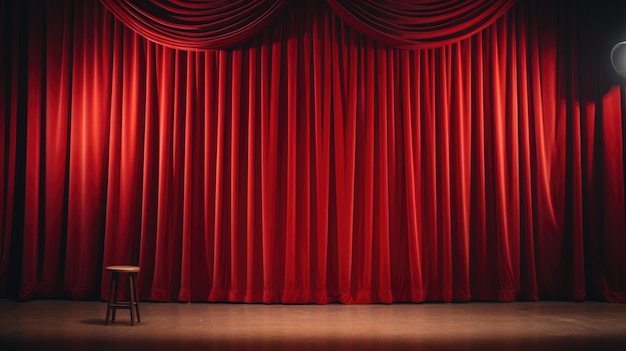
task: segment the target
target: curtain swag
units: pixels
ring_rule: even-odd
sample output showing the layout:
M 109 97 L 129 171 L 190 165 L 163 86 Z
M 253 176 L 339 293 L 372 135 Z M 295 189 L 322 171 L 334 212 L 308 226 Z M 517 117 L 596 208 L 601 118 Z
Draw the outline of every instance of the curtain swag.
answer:
M 156 43 L 178 49 L 196 50 L 225 48 L 242 42 L 252 37 L 273 20 L 287 4 L 289 0 L 242 0 L 222 1 L 140 0 L 101 0 L 105 7 L 127 26 L 141 35 Z

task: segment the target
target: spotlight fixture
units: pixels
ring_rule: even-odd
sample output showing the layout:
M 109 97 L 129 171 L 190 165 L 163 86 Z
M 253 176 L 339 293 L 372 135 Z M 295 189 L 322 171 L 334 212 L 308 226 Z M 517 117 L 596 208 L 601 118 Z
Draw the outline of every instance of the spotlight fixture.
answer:
M 615 71 L 622 77 L 626 78 L 626 40 L 618 43 L 612 48 L 610 57 L 612 65 Z

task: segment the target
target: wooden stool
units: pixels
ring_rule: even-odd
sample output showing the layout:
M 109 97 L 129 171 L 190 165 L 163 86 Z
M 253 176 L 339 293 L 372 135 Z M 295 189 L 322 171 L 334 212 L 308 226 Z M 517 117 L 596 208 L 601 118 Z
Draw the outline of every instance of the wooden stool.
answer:
M 137 316 L 137 323 L 140 323 L 139 302 L 136 287 L 136 278 L 140 270 L 139 266 L 108 266 L 104 269 L 112 273 L 112 274 L 107 312 L 105 324 L 109 324 L 109 318 L 112 324 L 115 320 L 115 314 L 117 309 L 130 309 L 131 325 L 134 325 L 135 318 L 134 317 L 135 311 Z M 123 274 L 127 275 L 129 279 L 129 301 L 123 302 L 117 302 L 119 283 L 119 276 Z

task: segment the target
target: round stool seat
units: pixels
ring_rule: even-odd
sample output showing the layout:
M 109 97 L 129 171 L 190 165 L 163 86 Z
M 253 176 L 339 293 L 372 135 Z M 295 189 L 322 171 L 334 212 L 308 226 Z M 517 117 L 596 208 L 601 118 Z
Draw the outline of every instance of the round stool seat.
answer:
M 136 266 L 122 265 L 112 265 L 114 266 L 109 266 L 105 267 L 105 270 L 113 272 L 128 273 L 136 273 L 140 271 L 140 267 Z

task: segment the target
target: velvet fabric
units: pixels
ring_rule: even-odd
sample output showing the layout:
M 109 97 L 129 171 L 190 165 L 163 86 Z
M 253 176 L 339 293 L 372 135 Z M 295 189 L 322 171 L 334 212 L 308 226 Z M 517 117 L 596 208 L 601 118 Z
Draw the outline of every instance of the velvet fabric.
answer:
M 625 301 L 626 293 L 623 82 L 612 73 L 607 54 L 623 29 L 622 11 L 585 2 L 521 0 L 480 31 L 441 46 L 412 50 L 390 46 L 356 29 L 330 3 L 310 1 L 271 10 L 270 2 L 256 9 L 274 20 L 239 38 L 243 31 L 224 32 L 226 49 L 173 48 L 176 43 L 157 43 L 133 30 L 97 0 L 30 0 L 0 4 L 0 221 L 0 296 L 30 298 L 108 299 L 109 276 L 102 267 L 113 264 L 139 264 L 138 289 L 142 300 L 310 303 L 376 303 L 438 301 L 505 301 L 545 299 Z M 202 2 L 172 2 L 183 6 Z

